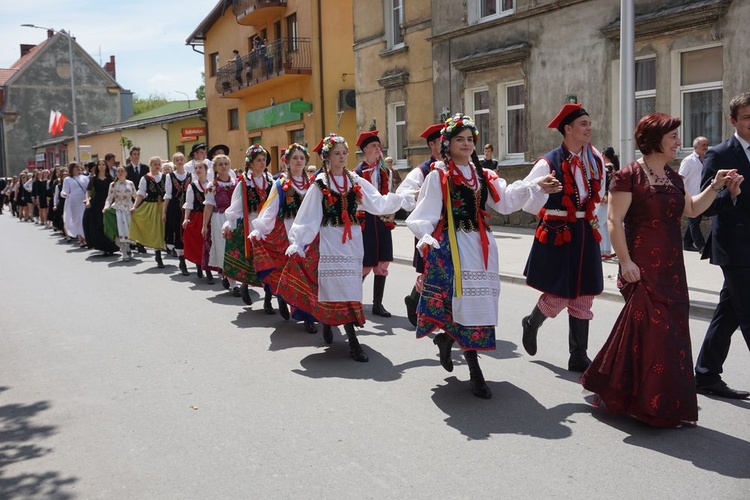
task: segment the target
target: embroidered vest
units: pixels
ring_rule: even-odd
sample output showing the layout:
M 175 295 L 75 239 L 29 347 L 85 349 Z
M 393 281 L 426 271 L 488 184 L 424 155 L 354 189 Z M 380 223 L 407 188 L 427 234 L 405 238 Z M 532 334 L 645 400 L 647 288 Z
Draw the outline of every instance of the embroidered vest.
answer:
M 194 199 L 193 206 L 191 210 L 203 212 L 204 206 L 205 197 L 205 193 L 199 189 L 195 184 L 191 184 L 191 188 L 193 191 Z
M 255 213 L 259 212 L 259 209 L 267 198 L 272 186 L 273 179 L 269 179 L 268 175 L 264 173 L 263 175 L 266 179 L 265 196 L 261 197 L 255 188 L 255 184 L 250 173 L 245 179 L 245 188 L 248 210 L 249 213 Z
M 146 202 L 155 202 L 160 201 L 163 199 L 165 192 L 165 176 L 162 176 L 161 180 L 158 182 L 149 174 L 145 176 L 147 184 L 146 189 L 146 195 L 143 201 Z
M 477 212 L 477 196 L 479 200 L 478 208 L 482 211 L 486 211 L 486 204 L 488 197 L 488 190 L 486 181 L 480 166 L 477 170 L 477 179 L 479 183 L 479 190 L 477 191 L 464 184 L 455 185 L 451 180 L 450 191 L 451 207 L 456 230 L 460 230 L 466 232 L 480 231 L 479 217 L 482 215 Z M 489 226 L 487 223 L 487 229 L 489 232 Z
M 187 173 L 185 179 L 182 181 L 179 180 L 174 172 L 169 174 L 171 185 L 172 183 L 172 196 L 171 200 L 177 200 L 174 202 L 179 202 L 180 206 L 184 205 L 185 200 L 185 196 L 188 188 L 192 182 L 192 177 L 190 173 Z
M 322 200 L 323 206 L 323 218 L 321 226 L 342 227 L 345 225 L 342 217 L 343 201 L 343 196 L 334 190 L 330 190 L 320 178 L 314 182 L 323 193 L 330 192 L 335 201 L 330 203 L 325 193 Z M 346 204 L 347 212 L 351 221 L 356 221 L 357 203 L 357 198 L 356 193 L 352 188 L 346 194 Z

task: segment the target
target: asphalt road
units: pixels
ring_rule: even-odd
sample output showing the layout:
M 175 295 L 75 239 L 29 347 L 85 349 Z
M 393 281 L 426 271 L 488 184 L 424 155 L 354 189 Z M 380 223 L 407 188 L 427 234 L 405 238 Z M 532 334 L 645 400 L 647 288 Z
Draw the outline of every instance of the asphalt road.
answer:
M 416 340 L 404 316 L 403 301 L 415 278 L 411 268 L 394 264 L 387 284 L 385 305 L 395 316 L 389 319 L 370 318 L 359 336 L 371 361 L 364 365 L 351 360 L 342 331 L 330 347 L 298 325 L 263 313 L 261 300 L 249 308 L 220 287 L 196 283 L 196 276 L 180 277 L 173 258 L 164 270 L 156 269 L 151 256 L 125 265 L 75 248 L 40 227 L 14 220 L 0 215 L 0 498 L 192 499 L 217 498 L 574 498 L 747 499 L 750 495 L 750 402 L 733 402 L 699 396 L 700 418 L 698 428 L 656 430 L 629 419 L 603 414 L 587 405 L 576 376 L 563 369 L 567 358 L 567 320 L 563 317 L 544 323 L 538 355 L 531 359 L 520 347 L 520 320 L 533 306 L 537 293 L 525 287 L 502 283 L 498 350 L 479 359 L 494 396 L 487 402 L 470 395 L 467 369 L 454 350 L 455 371 L 450 374 L 439 367 L 436 348 L 428 339 Z M 725 370 L 725 381 L 737 388 L 750 388 L 750 355 L 738 333 Z M 600 299 L 595 302 L 590 355 L 603 343 L 622 305 Z M 708 323 L 695 318 L 691 322 L 695 356 Z M 365 281 L 365 301 L 371 298 L 372 280 Z

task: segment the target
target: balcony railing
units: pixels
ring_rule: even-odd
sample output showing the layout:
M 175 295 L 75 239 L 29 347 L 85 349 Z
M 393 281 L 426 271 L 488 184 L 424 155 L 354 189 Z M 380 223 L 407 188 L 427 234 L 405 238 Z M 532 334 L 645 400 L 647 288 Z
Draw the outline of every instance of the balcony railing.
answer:
M 311 75 L 311 61 L 310 38 L 281 38 L 260 47 L 242 57 L 242 67 L 239 72 L 234 62 L 219 68 L 216 75 L 216 89 L 223 97 L 248 87 L 282 75 Z
M 268 22 L 280 16 L 285 12 L 287 5 L 287 0 L 232 0 L 232 10 L 238 22 L 243 25 L 251 25 L 256 26 L 268 24 Z

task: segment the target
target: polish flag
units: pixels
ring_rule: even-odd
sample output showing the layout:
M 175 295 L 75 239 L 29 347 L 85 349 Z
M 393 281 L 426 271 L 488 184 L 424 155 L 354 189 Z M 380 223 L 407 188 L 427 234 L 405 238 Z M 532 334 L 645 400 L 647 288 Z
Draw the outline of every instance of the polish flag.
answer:
M 67 117 L 59 111 L 53 110 L 50 113 L 49 132 L 53 137 L 63 132 L 64 126 L 67 122 Z
M 58 111 L 56 113 L 56 118 L 57 118 L 56 122 L 57 126 L 56 128 L 55 135 L 61 134 L 67 121 L 67 119 L 65 115 Z
M 54 136 L 55 135 L 55 131 L 57 127 L 56 121 L 56 112 L 53 110 L 50 111 L 49 128 L 49 134 Z

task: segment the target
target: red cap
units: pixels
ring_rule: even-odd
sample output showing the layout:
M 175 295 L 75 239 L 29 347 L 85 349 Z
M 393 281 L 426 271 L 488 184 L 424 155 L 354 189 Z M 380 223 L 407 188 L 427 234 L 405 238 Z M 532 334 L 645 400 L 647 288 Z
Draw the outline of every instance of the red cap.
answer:
M 371 130 L 373 131 L 364 132 L 360 133 L 356 143 L 356 146 L 362 149 L 370 143 L 375 141 L 380 142 L 378 135 L 378 130 Z
M 558 129 L 561 133 L 564 131 L 563 127 L 571 123 L 580 116 L 588 115 L 585 109 L 584 110 L 581 103 L 577 103 L 575 104 L 565 104 L 559 112 L 548 125 L 548 128 Z
M 442 129 L 445 127 L 444 123 L 435 124 L 430 126 L 421 133 L 420 137 L 424 138 L 428 142 L 436 139 L 440 137 Z
M 322 153 L 322 150 L 324 139 L 320 139 L 320 140 L 317 144 L 317 145 L 311 150 L 319 155 L 323 154 Z

